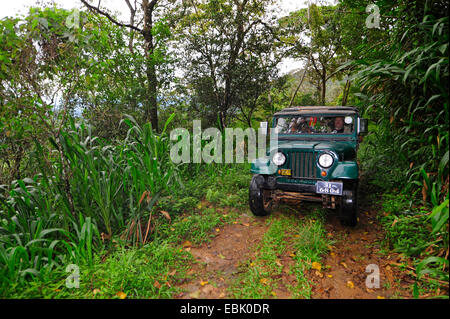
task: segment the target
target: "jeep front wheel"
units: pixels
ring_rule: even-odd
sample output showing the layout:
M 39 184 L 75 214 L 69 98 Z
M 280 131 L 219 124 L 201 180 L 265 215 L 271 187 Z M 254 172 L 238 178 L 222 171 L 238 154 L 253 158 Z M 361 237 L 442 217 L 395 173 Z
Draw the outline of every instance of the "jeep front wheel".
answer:
M 342 196 L 341 201 L 339 213 L 340 220 L 342 225 L 353 227 L 357 225 L 358 219 L 358 208 L 357 187 L 357 183 L 344 183 L 344 187 Z
M 262 189 L 262 186 L 264 182 L 264 177 L 261 175 L 254 175 L 251 181 L 249 191 L 249 205 L 252 212 L 255 216 L 265 216 L 271 213 L 272 206 L 272 201 L 270 197 L 270 191 Z

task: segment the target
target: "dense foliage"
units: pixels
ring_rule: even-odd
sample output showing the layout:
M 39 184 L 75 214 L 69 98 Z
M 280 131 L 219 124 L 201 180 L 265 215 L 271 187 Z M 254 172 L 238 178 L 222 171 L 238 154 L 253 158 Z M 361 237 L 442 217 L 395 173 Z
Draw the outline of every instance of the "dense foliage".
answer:
M 385 227 L 385 246 L 412 258 L 417 279 L 414 294 L 419 296 L 420 279 L 448 281 L 449 153 L 449 47 L 448 3 L 444 1 L 375 1 L 381 13 L 379 28 L 365 28 L 367 0 L 344 0 L 334 5 L 313 5 L 280 17 L 270 7 L 279 2 L 270 0 L 154 1 L 142 0 L 142 6 L 130 6 L 130 22 L 122 22 L 106 7 L 93 7 L 89 1 L 82 1 L 86 10 L 70 11 L 54 7 L 33 8 L 23 17 L 3 18 L 0 25 L 0 297 L 54 295 L 54 290 L 42 292 L 42 283 L 57 282 L 56 290 L 62 287 L 65 265 L 72 263 L 82 266 L 85 273 L 115 280 L 114 274 L 135 276 L 135 268 L 153 258 L 153 266 L 146 269 L 146 275 L 161 279 L 170 260 L 183 275 L 183 260 L 188 257 L 174 246 L 182 241 L 203 242 L 212 228 L 229 220 L 204 203 L 245 210 L 249 175 L 247 165 L 174 164 L 169 157 L 169 129 L 177 127 L 191 128 L 193 119 L 201 119 L 204 127 L 257 127 L 260 120 L 267 121 L 274 112 L 290 105 L 356 105 L 364 116 L 370 118 L 370 132 L 361 145 L 360 158 L 364 181 L 382 199 L 380 221 Z M 316 239 L 316 250 L 309 251 L 297 241 L 296 277 L 303 278 L 305 256 L 317 258 L 326 250 L 325 234 L 320 224 L 307 223 L 305 236 Z M 295 230 L 288 218 L 274 222 L 261 245 L 263 253 L 272 258 L 282 246 L 282 229 Z M 303 67 L 282 76 L 277 68 L 284 57 L 302 61 Z M 149 277 L 144 284 L 150 287 L 145 296 L 171 297 L 174 291 L 170 286 L 156 289 Z M 248 272 L 243 275 L 256 283 L 265 298 L 271 293 L 259 284 L 260 273 Z M 239 296 L 253 296 L 251 291 L 242 291 Z M 128 287 L 137 291 L 133 280 Z

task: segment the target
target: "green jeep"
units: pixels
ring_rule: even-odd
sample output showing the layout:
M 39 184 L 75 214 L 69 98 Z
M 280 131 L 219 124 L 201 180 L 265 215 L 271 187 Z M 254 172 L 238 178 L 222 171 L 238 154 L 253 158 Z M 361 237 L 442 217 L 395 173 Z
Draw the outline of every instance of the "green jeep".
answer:
M 357 225 L 358 203 L 358 165 L 356 157 L 360 136 L 367 133 L 368 121 L 359 117 L 357 108 L 351 107 L 333 107 L 316 106 L 312 107 L 295 107 L 287 108 L 274 114 L 270 135 L 275 137 L 278 145 L 269 147 L 267 157 L 258 159 L 252 162 L 251 169 L 253 176 L 250 184 L 249 195 L 249 204 L 254 216 L 264 216 L 270 213 L 273 204 L 282 200 L 294 200 L 322 202 L 325 208 L 338 209 L 340 219 L 343 225 L 353 226 Z

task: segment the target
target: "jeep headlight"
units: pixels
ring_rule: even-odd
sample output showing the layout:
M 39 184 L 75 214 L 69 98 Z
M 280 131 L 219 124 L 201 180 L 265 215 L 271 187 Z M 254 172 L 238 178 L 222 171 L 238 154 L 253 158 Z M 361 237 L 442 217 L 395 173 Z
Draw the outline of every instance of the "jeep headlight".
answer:
M 324 168 L 328 168 L 332 166 L 334 161 L 333 157 L 329 154 L 327 153 L 323 153 L 325 154 L 320 155 L 318 159 L 319 165 Z
M 283 153 L 279 152 L 278 152 L 276 153 L 275 153 L 272 159 L 273 163 L 278 166 L 279 166 L 283 165 L 286 161 L 286 157 Z

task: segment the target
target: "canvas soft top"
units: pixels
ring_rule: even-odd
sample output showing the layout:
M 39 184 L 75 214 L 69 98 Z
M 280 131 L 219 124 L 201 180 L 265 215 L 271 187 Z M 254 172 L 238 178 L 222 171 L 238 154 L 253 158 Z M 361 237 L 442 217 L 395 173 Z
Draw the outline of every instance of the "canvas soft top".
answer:
M 304 114 L 311 114 L 316 112 L 318 113 L 325 114 L 329 113 L 330 114 L 357 114 L 358 112 L 357 108 L 349 106 L 300 106 L 296 107 L 292 107 L 286 108 L 280 111 L 275 113 L 274 116 L 281 115 Z

